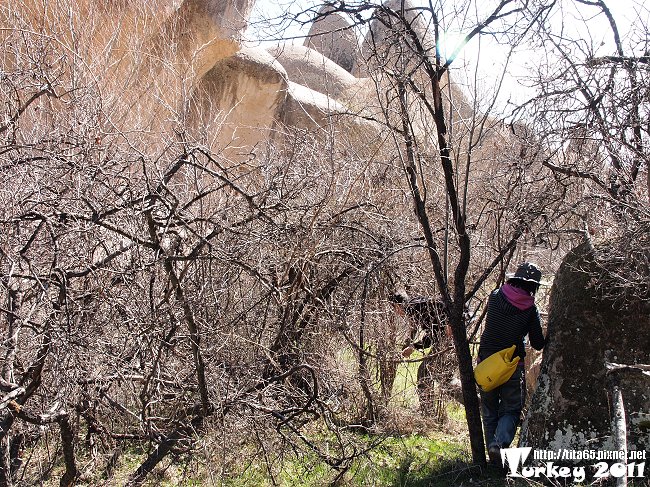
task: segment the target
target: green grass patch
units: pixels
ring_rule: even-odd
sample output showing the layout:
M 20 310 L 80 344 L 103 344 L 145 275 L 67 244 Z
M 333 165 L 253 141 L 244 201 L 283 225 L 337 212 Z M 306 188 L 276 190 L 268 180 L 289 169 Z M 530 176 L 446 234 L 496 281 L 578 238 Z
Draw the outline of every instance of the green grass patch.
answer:
M 454 466 L 467 460 L 467 450 L 463 444 L 445 440 L 430 438 L 424 435 L 413 434 L 406 436 L 385 438 L 383 442 L 364 457 L 358 460 L 350 473 L 350 485 L 369 486 L 421 486 L 430 485 L 433 478 L 442 474 Z
M 421 362 L 412 361 L 414 362 L 404 362 L 399 364 L 396 373 L 391 396 L 390 405 L 400 407 L 414 407 L 419 403 L 416 384 L 417 384 L 417 372 Z M 421 358 L 425 355 L 420 351 L 416 351 L 411 355 L 410 359 L 417 359 Z
M 416 487 L 434 485 L 450 485 L 446 474 L 465 465 L 469 456 L 464 443 L 432 438 L 425 435 L 412 434 L 404 436 L 388 436 L 383 438 L 370 435 L 359 435 L 355 436 L 356 448 L 360 451 L 374 445 L 371 449 L 357 458 L 349 469 L 338 478 L 338 485 L 349 486 L 402 487 Z M 280 463 L 274 466 L 277 472 L 275 479 L 277 485 L 289 487 L 317 487 L 332 484 L 337 477 L 337 472 L 328 466 L 315 455 L 304 451 L 301 455 L 285 456 Z M 260 465 L 255 468 L 249 468 L 243 473 L 224 480 L 222 485 L 235 486 L 269 486 L 273 484 L 264 473 L 264 467 Z M 439 478 L 440 484 L 431 483 Z

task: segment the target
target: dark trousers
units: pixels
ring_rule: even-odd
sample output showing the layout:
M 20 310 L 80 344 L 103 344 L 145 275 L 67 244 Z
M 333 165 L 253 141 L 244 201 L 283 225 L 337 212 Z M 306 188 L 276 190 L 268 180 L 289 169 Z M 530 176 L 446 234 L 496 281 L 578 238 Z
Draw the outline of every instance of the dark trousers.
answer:
M 504 384 L 488 392 L 481 392 L 481 407 L 485 437 L 488 448 L 495 445 L 501 448 L 508 448 L 514 439 L 516 429 L 519 424 L 521 412 L 524 404 L 525 394 L 525 373 L 523 364 L 519 364 L 512 377 Z

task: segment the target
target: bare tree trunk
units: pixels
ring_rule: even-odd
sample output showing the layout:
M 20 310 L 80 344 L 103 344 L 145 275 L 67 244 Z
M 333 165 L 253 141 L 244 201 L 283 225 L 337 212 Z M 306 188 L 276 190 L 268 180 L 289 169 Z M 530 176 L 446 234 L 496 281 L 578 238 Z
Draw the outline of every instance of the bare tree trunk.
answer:
M 20 329 L 20 321 L 16 319 L 16 311 L 18 307 L 18 298 L 16 290 L 11 287 L 8 282 L 4 284 L 7 288 L 7 325 L 6 352 L 1 372 L 1 376 L 4 383 L 11 384 L 15 383 L 14 376 L 14 364 L 17 352 Z M 0 487 L 10 487 L 13 485 L 12 476 L 10 447 L 11 445 L 11 437 L 9 434 L 13 421 L 10 416 L 4 419 L 0 432 Z M 26 391 L 22 388 L 15 387 L 15 389 L 8 391 L 9 393 L 0 399 L 0 403 L 4 406 L 11 400 Z
M 76 478 L 78 474 L 78 470 L 76 464 L 74 452 L 74 434 L 69 421 L 69 416 L 66 414 L 58 420 L 62 442 L 62 446 L 64 457 L 64 461 L 66 469 L 60 481 L 60 487 L 68 487 L 73 486 Z
M 182 305 L 184 313 L 184 319 L 187 324 L 190 335 L 191 344 L 199 392 L 204 415 L 208 415 L 212 406 L 209 397 L 209 392 L 207 382 L 205 376 L 205 364 L 202 355 L 200 345 L 200 334 L 191 306 L 186 297 L 179 278 L 175 270 L 172 262 L 165 253 L 161 245 L 157 234 L 154 220 L 151 211 L 146 211 L 145 215 L 147 219 L 149 234 L 156 247 L 156 249 L 162 253 L 164 258 L 164 267 L 166 271 L 174 290 L 177 301 Z
M 359 362 L 359 379 L 362 390 L 366 399 L 366 417 L 365 419 L 366 425 L 372 425 L 376 420 L 375 407 L 372 392 L 370 388 L 370 376 L 367 364 L 365 337 L 365 307 L 367 291 L 367 279 L 365 279 L 362 298 L 361 319 L 359 327 L 359 346 L 358 350 Z
M 22 465 L 22 459 L 20 455 L 24 447 L 25 440 L 25 436 L 22 432 L 18 432 L 11 440 L 10 445 L 10 468 L 12 481 L 14 479 L 18 471 Z
M 626 416 L 624 406 L 623 396 L 620 385 L 620 374 L 626 372 L 647 374 L 646 366 L 642 365 L 630 366 L 612 363 L 606 361 L 605 366 L 607 370 L 607 383 L 611 393 L 612 402 L 611 413 L 611 428 L 615 451 L 624 452 L 624 458 L 627 459 L 627 437 Z M 615 483 L 616 487 L 627 487 L 627 475 L 616 478 Z
M 11 473 L 10 450 L 10 439 L 9 435 L 5 435 L 0 441 L 0 487 L 10 487 L 13 485 Z
M 461 309 L 459 317 L 458 312 L 454 313 L 450 317 L 450 324 L 452 329 L 454 344 L 458 361 L 463 401 L 470 439 L 473 460 L 478 463 L 485 463 L 485 449 L 483 435 L 482 423 L 480 413 L 480 405 L 477 393 L 473 372 L 473 365 L 467 337 L 466 326 Z
M 5 283 L 7 290 L 7 322 L 8 326 L 7 330 L 6 347 L 7 349 L 4 362 L 2 366 L 2 377 L 7 381 L 12 383 L 15 382 L 13 375 L 14 363 L 17 352 L 20 331 L 21 325 L 20 320 L 16 319 L 16 312 L 19 307 L 19 301 L 18 292 L 9 285 L 9 283 Z
M 50 414 L 35 414 L 28 411 L 20 404 L 16 401 L 9 401 L 8 408 L 11 412 L 11 418 L 18 418 L 31 424 L 43 426 L 55 423 L 59 425 L 65 469 L 65 471 L 60 481 L 60 487 L 68 487 L 74 485 L 75 479 L 79 473 L 76 463 L 74 449 L 74 441 L 75 435 L 69 420 L 69 414 L 64 410 Z M 2 441 L 3 445 L 7 444 L 7 455 L 10 456 L 8 435 Z M 11 468 L 5 471 L 9 474 L 9 482 L 11 482 Z
M 347 267 L 324 284 L 317 292 L 307 291 L 301 283 L 300 288 L 306 294 L 302 301 L 291 313 L 287 313 L 269 350 L 273 359 L 266 364 L 263 377 L 267 379 L 285 372 L 299 363 L 297 350 L 309 325 L 317 318 L 316 308 L 320 302 L 328 300 L 342 282 L 354 273 L 353 267 Z
M 445 267 L 438 253 L 426 207 L 418 181 L 413 135 L 411 130 L 405 86 L 400 84 L 400 100 L 403 132 L 407 158 L 405 163 L 412 195 L 415 205 L 415 210 L 425 238 L 435 277 L 446 308 L 452 330 L 455 350 L 458 360 L 459 370 L 473 461 L 480 464 L 486 464 L 485 449 L 478 396 L 473 375 L 472 357 L 470 352 L 464 315 L 465 295 L 465 282 L 470 260 L 470 240 L 465 228 L 465 219 L 460 207 L 454 181 L 450 152 L 445 135 L 444 115 L 440 96 L 439 83 L 437 78 L 431 82 L 437 90 L 435 118 L 437 126 L 440 157 L 445 177 L 448 200 L 453 218 L 460 252 L 459 261 L 455 269 L 453 297 L 446 277 Z
M 202 427 L 204 419 L 203 416 L 197 416 L 192 420 L 191 424 L 180 428 L 173 432 L 158 445 L 154 449 L 140 466 L 131 476 L 125 485 L 129 487 L 137 487 L 141 485 L 159 462 L 168 454 L 169 454 L 178 443 L 185 440 Z

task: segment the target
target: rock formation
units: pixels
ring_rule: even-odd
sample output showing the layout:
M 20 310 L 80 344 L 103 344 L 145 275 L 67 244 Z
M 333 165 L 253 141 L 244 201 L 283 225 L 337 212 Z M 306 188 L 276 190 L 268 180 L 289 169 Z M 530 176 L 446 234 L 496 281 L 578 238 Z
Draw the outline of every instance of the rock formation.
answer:
M 529 404 L 535 390 L 536 389 L 542 361 L 542 353 L 538 352 L 533 349 L 529 349 L 526 354 L 525 361 L 526 384 L 527 404 Z
M 376 130 L 374 124 L 349 116 L 347 107 L 326 93 L 312 89 L 310 85 L 323 91 L 328 87 L 338 94 L 346 90 L 351 91 L 359 81 L 315 51 L 300 46 L 289 51 L 304 54 L 323 63 L 321 73 L 322 80 L 329 76 L 331 83 L 317 83 L 318 64 L 311 63 L 306 59 L 303 65 L 296 57 L 287 56 L 284 51 L 276 58 L 262 48 L 243 48 L 234 55 L 217 62 L 199 81 L 190 102 L 190 118 L 206 139 L 216 137 L 220 146 L 227 148 L 225 155 L 236 158 L 245 157 L 256 143 L 273 140 L 280 141 L 283 133 L 279 128 L 283 126 L 311 130 L 323 127 L 335 120 L 341 121 L 350 129 L 370 131 Z M 290 75 L 277 59 L 289 59 Z
M 319 12 L 317 20 L 313 23 L 306 39 L 304 45 L 322 54 L 347 71 L 351 73 L 358 54 L 358 43 L 356 35 L 350 23 L 341 15 L 333 11 L 332 7 L 328 6 L 323 6 Z
M 221 144 L 234 150 L 234 155 L 238 153 L 243 156 L 254 146 L 254 140 L 271 140 L 274 123 L 278 120 L 288 94 L 288 79 L 286 71 L 267 51 L 261 48 L 244 48 L 234 55 L 219 61 L 199 80 L 190 102 L 190 118 L 199 129 L 206 132 L 202 135 L 208 140 L 217 135 Z
M 383 3 L 383 8 L 390 10 L 396 14 L 389 14 L 381 10 L 375 13 L 369 29 L 364 39 L 353 67 L 352 72 L 355 76 L 365 77 L 374 70 L 376 65 L 389 66 L 403 62 L 405 52 L 408 59 L 411 46 L 403 46 L 403 40 L 396 40 L 407 36 L 403 35 L 405 29 L 402 19 L 406 21 L 425 49 L 430 49 L 434 47 L 433 38 L 433 33 L 429 31 L 430 24 L 424 19 L 422 7 L 418 7 L 410 0 L 388 0 Z
M 353 89 L 360 84 L 358 79 L 323 54 L 307 47 L 287 45 L 270 49 L 271 53 L 286 70 L 290 80 L 336 99 L 340 98 L 340 95 Z
M 282 126 L 307 131 L 337 125 L 340 134 L 360 134 L 363 149 L 374 139 L 379 126 L 368 120 L 383 113 L 376 91 L 383 81 L 354 76 L 350 71 L 365 60 L 359 53 L 355 32 L 344 16 L 324 7 L 310 31 L 305 46 L 289 45 L 272 49 L 272 56 L 261 48 L 245 47 L 242 39 L 255 0 L 122 0 L 95 5 L 88 0 L 76 2 L 76 9 L 31 0 L 15 4 L 32 24 L 27 30 L 64 33 L 59 40 L 78 55 L 82 63 L 89 67 L 102 92 L 107 94 L 102 106 L 116 130 L 140 130 L 144 135 L 167 131 L 189 120 L 188 134 L 201 135 L 197 140 L 209 142 L 216 152 L 227 146 L 228 157 L 247 157 L 252 147 L 276 138 Z M 377 17 L 372 23 L 370 36 L 375 43 L 385 42 L 390 51 L 389 31 Z M 426 25 L 408 0 L 404 16 L 412 21 L 419 36 L 426 37 Z M 423 122 L 415 127 L 416 134 L 427 134 L 428 126 Z M 400 9 L 399 0 L 388 0 L 386 7 Z
M 231 55 L 238 51 L 240 47 L 242 32 L 246 29 L 250 12 L 256 0 L 184 0 L 179 7 L 166 21 L 152 44 L 154 52 L 163 54 L 165 50 L 176 49 L 180 59 L 191 65 L 198 79 L 208 71 L 215 62 Z
M 597 269 L 593 251 L 585 244 L 573 250 L 566 258 L 557 273 L 552 289 L 548 323 L 549 343 L 544 352 L 537 388 L 533 396 L 527 417 L 522 428 L 520 445 L 548 450 L 568 449 L 581 450 L 588 446 L 589 450 L 615 450 L 610 423 L 611 411 L 605 361 L 628 365 L 648 363 L 650 347 L 650 303 L 637 300 L 627 301 L 623 307 L 602 296 L 593 285 Z M 628 448 L 632 450 L 646 450 L 650 448 L 650 377 L 640 372 L 631 371 L 619 374 L 627 418 Z
M 349 106 L 339 102 L 324 94 L 299 84 L 289 81 L 288 94 L 281 112 L 280 120 L 284 126 L 313 131 L 322 129 L 328 132 L 334 130 L 339 134 L 339 138 L 348 142 L 353 139 L 357 140 L 358 149 L 361 153 L 367 148 L 371 148 L 374 137 L 380 129 L 379 124 L 357 117 L 355 113 L 351 112 Z
M 374 93 L 374 87 L 367 79 L 358 79 L 323 53 L 305 46 L 289 45 L 271 48 L 268 53 L 257 47 L 243 48 L 228 55 L 228 45 L 222 43 L 217 37 L 211 41 L 204 39 L 207 44 L 213 44 L 209 56 L 195 47 L 182 49 L 183 53 L 193 50 L 201 55 L 192 60 L 196 80 L 190 103 L 190 120 L 196 129 L 203 132 L 203 138 L 212 139 L 222 147 L 228 147 L 228 156 L 247 154 L 254 145 L 271 140 L 278 140 L 281 125 L 305 130 L 313 130 L 333 123 L 343 123 L 347 128 L 374 133 L 377 129 L 376 125 L 344 114 L 356 113 L 363 104 L 358 102 Z M 313 35 L 325 40 L 324 29 L 343 25 L 344 18 L 329 16 L 330 21 L 323 20 L 311 30 Z M 321 42 L 320 46 L 329 54 L 341 59 L 344 52 L 348 60 L 353 56 L 352 41 L 349 37 L 347 47 L 337 50 L 335 45 Z M 190 18 L 198 8 L 195 0 L 181 13 L 187 0 L 176 13 L 176 18 Z M 192 38 L 204 38 L 210 30 L 202 26 Z M 239 31 L 235 28 L 224 42 L 236 39 Z M 244 9 L 251 3 L 235 0 Z M 337 33 L 329 32 L 332 42 L 339 37 Z M 168 25 L 177 25 L 179 20 L 171 20 Z M 236 6 L 225 11 L 238 11 Z M 347 30 L 348 36 L 353 35 L 353 30 Z M 204 66 L 207 60 L 211 61 L 208 67 Z M 213 35 L 221 36 L 213 29 Z

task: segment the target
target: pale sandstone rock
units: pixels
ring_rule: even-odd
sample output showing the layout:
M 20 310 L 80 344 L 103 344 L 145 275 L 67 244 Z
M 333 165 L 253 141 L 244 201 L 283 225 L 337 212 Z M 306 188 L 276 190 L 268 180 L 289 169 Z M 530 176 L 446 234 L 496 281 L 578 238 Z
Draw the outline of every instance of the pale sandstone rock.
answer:
M 525 358 L 526 366 L 526 389 L 528 401 L 529 401 L 537 385 L 538 378 L 540 371 L 542 359 L 542 353 L 532 350 L 528 350 Z
M 358 46 L 357 38 L 351 23 L 340 14 L 333 11 L 333 8 L 329 6 L 323 6 L 319 12 L 319 17 L 312 25 L 304 44 L 305 46 L 315 50 L 330 59 L 348 72 L 352 72 L 353 66 L 357 56 Z
M 159 33 L 152 41 L 152 49 L 155 53 L 163 55 L 167 51 L 175 51 L 182 62 L 189 63 L 197 79 L 207 72 L 218 60 L 231 56 L 240 49 L 241 35 L 246 28 L 249 14 L 256 0 L 184 0 L 178 9 L 166 20 Z
M 342 140 L 356 140 L 360 151 L 372 147 L 377 133 L 382 130 L 379 124 L 359 117 L 354 113 L 350 111 L 350 107 L 314 90 L 304 86 L 289 82 L 288 95 L 283 108 L 281 122 L 287 126 L 310 130 L 325 128 L 329 131 L 332 130 L 337 132 Z
M 288 88 L 288 96 L 282 111 L 282 121 L 285 125 L 308 129 L 311 129 L 323 126 L 327 123 L 328 117 L 333 114 L 345 112 L 345 107 L 340 103 L 326 95 L 299 84 L 290 81 Z
M 358 85 L 358 80 L 343 68 L 317 51 L 307 47 L 286 45 L 269 49 L 270 53 L 275 57 L 286 70 L 291 81 L 335 98 Z
M 358 77 L 365 77 L 374 71 L 374 65 L 379 64 L 387 68 L 394 63 L 400 63 L 400 69 L 403 58 L 403 48 L 395 49 L 394 45 L 396 41 L 394 32 L 404 32 L 404 25 L 399 23 L 396 18 L 376 10 L 375 16 L 381 18 L 383 22 L 376 18 L 371 21 L 369 29 L 363 41 L 353 66 L 352 73 Z M 411 0 L 388 0 L 383 3 L 385 7 L 401 14 L 403 1 L 404 5 L 403 15 L 411 28 L 417 35 L 425 49 L 432 49 L 435 45 L 433 41 L 433 33 L 429 24 L 425 18 L 421 7 L 417 7 Z
M 245 48 L 230 57 L 217 62 L 202 78 L 193 94 L 190 106 L 190 118 L 194 125 L 205 132 L 204 136 L 217 135 L 220 143 L 243 151 L 261 141 L 265 141 L 273 138 L 272 130 L 279 117 L 288 95 L 288 83 L 286 70 L 263 48 Z
M 349 113 L 349 108 L 344 104 L 320 92 L 289 80 L 286 70 L 270 53 L 261 48 L 245 48 L 232 56 L 218 62 L 202 78 L 192 95 L 189 118 L 198 138 L 211 140 L 221 147 L 227 147 L 225 156 L 239 158 L 248 154 L 255 145 L 273 140 L 281 144 L 284 136 L 281 127 L 286 126 L 315 132 L 322 128 L 340 124 L 348 129 L 348 133 L 375 134 L 378 129 L 376 124 L 361 120 Z M 322 59 L 314 50 L 308 50 Z

